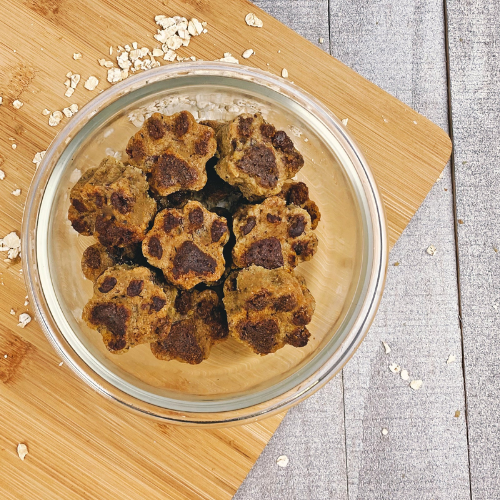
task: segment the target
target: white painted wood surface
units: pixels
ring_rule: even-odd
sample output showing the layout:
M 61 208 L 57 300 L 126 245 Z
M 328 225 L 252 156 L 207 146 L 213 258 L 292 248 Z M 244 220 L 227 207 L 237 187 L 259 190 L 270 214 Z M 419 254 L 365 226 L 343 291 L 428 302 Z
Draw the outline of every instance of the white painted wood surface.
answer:
M 447 168 L 391 253 L 386 291 L 377 318 L 361 348 L 339 376 L 315 396 L 290 412 L 236 495 L 237 500 L 262 498 L 287 499 L 489 499 L 500 498 L 500 389 L 498 359 L 500 249 L 499 142 L 500 117 L 499 76 L 499 1 L 474 3 L 463 0 L 448 3 L 448 25 L 441 0 L 377 0 L 283 1 L 261 0 L 256 3 L 315 43 L 323 36 L 325 47 L 336 57 L 449 131 L 447 90 L 450 81 L 456 154 L 455 174 L 458 221 L 455 225 L 451 167 Z M 396 363 L 411 373 L 407 383 L 389 370 L 389 363 Z M 458 230 L 461 295 L 458 290 L 455 226 Z M 445 27 L 449 28 L 449 78 L 446 69 Z M 284 453 L 290 459 L 287 469 L 280 469 L 275 460 Z M 407 385 L 414 377 L 423 380 L 422 388 L 415 392 Z M 433 257 L 425 252 L 430 244 L 438 249 Z M 381 342 L 387 341 L 392 351 L 386 355 Z M 459 298 L 462 306 L 462 332 L 459 319 Z M 446 364 L 449 354 L 457 357 L 454 363 Z M 324 36 L 325 25 L 330 27 L 330 37 Z

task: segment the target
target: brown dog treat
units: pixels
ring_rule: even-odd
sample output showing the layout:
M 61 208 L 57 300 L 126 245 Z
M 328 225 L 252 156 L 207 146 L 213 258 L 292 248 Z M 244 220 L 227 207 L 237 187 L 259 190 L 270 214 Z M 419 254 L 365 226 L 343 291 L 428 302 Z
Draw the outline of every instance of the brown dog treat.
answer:
M 136 247 L 116 248 L 107 248 L 99 243 L 87 247 L 83 254 L 81 264 L 82 271 L 86 279 L 95 282 L 97 279 L 105 270 L 118 264 L 131 263 L 135 258 L 138 250 Z
M 286 205 L 296 205 L 305 210 L 309 213 L 311 220 L 311 226 L 313 230 L 316 229 L 321 218 L 321 214 L 316 203 L 309 198 L 309 190 L 306 184 L 302 182 L 287 180 L 283 185 L 282 189 L 278 196 L 286 200 Z
M 148 194 L 149 186 L 142 171 L 132 166 L 127 166 L 111 157 L 106 157 L 99 166 L 86 171 L 70 192 L 70 205 L 68 216 L 75 230 L 84 235 L 95 235 L 101 244 L 107 247 L 127 247 L 141 241 L 144 237 L 147 228 L 156 211 L 156 203 Z
M 225 260 L 223 256 L 223 249 L 229 238 L 229 231 L 226 219 L 206 210 L 199 202 L 190 201 L 181 209 L 167 209 L 157 214 L 153 227 L 148 233 L 142 244 L 143 253 L 151 265 L 161 269 L 169 282 L 183 289 L 189 289 L 200 283 L 213 283 L 220 279 L 225 269 Z
M 162 197 L 181 190 L 199 190 L 204 186 L 207 180 L 205 169 L 206 162 L 215 154 L 217 146 L 214 130 L 210 127 L 198 124 L 190 112 L 184 111 L 170 116 L 166 116 L 156 113 L 146 120 L 142 128 L 130 139 L 126 149 L 130 164 L 140 168 L 148 174 L 151 189 Z
M 140 344 L 154 342 L 168 333 L 171 325 L 172 309 L 176 293 L 174 287 L 163 287 L 156 284 L 153 273 L 145 267 L 133 267 L 124 265 L 107 269 L 97 280 L 94 286 L 94 295 L 84 308 L 82 317 L 88 326 L 99 331 L 108 350 L 113 353 L 124 353 L 130 348 Z
M 208 358 L 212 346 L 228 338 L 228 332 L 226 316 L 222 303 L 216 293 L 212 290 L 194 291 L 179 291 L 174 303 L 174 314 L 170 330 L 161 336 L 160 340 L 151 344 L 151 349 L 155 357 L 164 360 L 175 360 L 191 364 L 198 364 Z
M 218 129 L 217 135 L 220 160 L 215 167 L 220 177 L 231 185 L 238 187 L 246 198 L 251 201 L 256 201 L 277 194 L 281 191 L 284 182 L 295 175 L 304 165 L 303 157 L 296 149 L 292 141 L 284 131 L 277 131 L 274 126 L 266 122 L 260 113 L 240 115 L 232 121 Z
M 306 326 L 311 320 L 315 306 L 314 298 L 308 290 L 304 279 L 285 269 L 268 270 L 261 267 L 253 266 L 233 273 L 225 281 L 224 292 L 224 304 L 226 309 L 230 334 L 239 341 L 251 348 L 256 354 L 265 355 L 274 352 L 288 344 L 298 348 L 307 345 L 310 334 Z
M 257 205 L 249 205 L 241 207 L 233 217 L 233 231 L 237 240 L 233 249 L 233 266 L 239 268 L 248 267 L 253 264 L 270 269 L 274 269 L 282 267 L 293 270 L 300 262 L 310 260 L 317 249 L 317 236 L 312 232 L 310 215 L 305 210 L 294 205 L 287 206 L 284 198 L 272 197 Z

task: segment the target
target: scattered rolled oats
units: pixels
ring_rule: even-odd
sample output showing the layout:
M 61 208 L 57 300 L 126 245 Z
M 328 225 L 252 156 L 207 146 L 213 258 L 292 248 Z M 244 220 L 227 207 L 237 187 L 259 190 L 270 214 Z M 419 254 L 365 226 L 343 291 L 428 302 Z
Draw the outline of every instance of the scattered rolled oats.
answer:
M 16 189 L 11 193 L 12 195 L 17 197 L 20 196 L 21 192 L 21 189 L 17 188 L 19 189 Z
M 401 378 L 405 381 L 409 379 L 409 374 L 407 370 L 405 369 L 403 369 L 400 374 Z
M 242 55 L 243 58 L 246 59 L 250 58 L 254 53 L 254 50 L 252 49 L 248 49 L 244 51 Z
M 427 249 L 426 251 L 429 255 L 434 256 L 436 254 L 437 250 L 437 249 L 434 245 L 430 245 Z
M 454 416 L 456 417 L 454 418 L 459 418 L 461 413 L 459 410 L 456 410 Z
M 2 170 L 0 170 L 0 180 L 4 180 L 5 178 L 5 172 Z
M 342 119 L 342 124 L 345 126 L 347 126 L 348 122 L 348 118 L 344 118 L 346 119 Z
M 58 366 L 61 366 L 59 367 L 63 366 L 64 363 L 61 361 Z
M 17 326 L 24 328 L 30 323 L 32 319 L 30 315 L 26 313 L 21 313 L 23 314 L 19 315 L 19 322 Z
M 388 434 L 388 430 L 385 428 L 383 428 L 381 432 L 384 436 Z
M 17 146 L 14 142 L 11 146 L 14 151 L 17 147 Z
M 260 28 L 263 27 L 263 21 L 258 18 L 254 13 L 248 13 L 245 17 L 245 21 L 247 25 Z
M 71 88 L 76 89 L 77 86 L 81 79 L 81 75 L 77 74 L 73 74 L 70 78 L 71 82 Z
M 24 305 L 24 306 L 28 306 L 29 304 L 29 300 L 25 300 Z
M 0 104 L 1 106 L 3 102 L 3 98 L 1 95 L 0 97 Z
M 23 105 L 24 103 L 17 99 L 13 101 L 12 106 L 16 109 L 20 109 Z
M 19 443 L 17 447 L 17 452 L 20 459 L 24 461 L 24 460 L 28 453 L 28 449 L 26 445 L 22 443 Z
M 53 111 L 49 117 L 49 122 L 48 120 L 49 126 L 56 126 L 59 124 L 63 117 L 63 113 L 60 111 Z
M 319 38 L 319 43 L 322 44 L 324 43 L 324 38 L 322 37 Z
M 152 55 L 155 57 L 160 57 L 164 55 L 164 54 L 163 50 L 158 48 L 154 48 L 152 52 Z
M 456 357 L 454 355 L 450 354 L 448 358 L 446 363 L 449 364 L 450 364 L 456 361 Z
M 112 68 L 108 70 L 107 77 L 107 81 L 111 83 L 116 83 L 122 80 L 122 76 L 121 71 L 119 68 Z
M 47 151 L 42 151 L 36 153 L 32 161 L 35 164 L 37 169 L 44 156 L 46 152 Z
M 197 36 L 203 33 L 204 29 L 202 23 L 201 23 L 195 18 L 193 18 L 189 21 L 188 26 L 188 31 L 191 36 Z
M 99 83 L 99 80 L 94 76 L 90 76 L 85 83 L 84 86 L 87 90 L 91 91 L 95 90 L 95 89 Z
M 74 103 L 70 105 L 69 108 L 74 115 L 77 111 L 78 113 L 79 108 L 77 104 L 75 103 Z
M 113 48 L 111 45 L 109 48 L 109 55 L 112 55 L 113 53 Z
M 16 313 L 16 311 L 12 308 L 11 307 L 10 313 L 11 315 L 15 315 Z
M 50 111 L 49 110 L 45 108 L 42 112 L 42 115 L 46 116 L 50 114 Z
M 285 455 L 279 456 L 276 462 L 279 467 L 284 468 L 288 466 L 289 460 L 287 456 Z
M 389 365 L 389 369 L 394 373 L 399 373 L 401 371 L 401 367 L 395 363 L 391 363 L 393 364 Z
M 284 78 L 288 78 L 289 74 L 288 76 L 288 70 L 285 68 L 283 68 L 281 74 L 282 77 Z
M 65 96 L 69 98 L 70 97 L 72 96 L 75 90 L 74 88 L 70 87 L 68 87 L 65 93 Z
M 421 388 L 423 383 L 422 380 L 414 380 L 410 382 L 410 387 L 414 390 L 416 391 L 420 389 Z
M 386 342 L 382 341 L 382 344 L 385 350 L 385 353 L 388 354 L 391 352 L 391 348 L 390 347 Z
M 79 60 L 83 57 L 81 53 L 74 53 L 73 55 L 73 59 L 75 60 Z
M 224 57 L 220 59 L 219 59 L 216 61 L 226 62 L 230 63 L 239 64 L 239 60 L 232 56 L 231 53 L 227 52 L 225 54 L 224 52 Z

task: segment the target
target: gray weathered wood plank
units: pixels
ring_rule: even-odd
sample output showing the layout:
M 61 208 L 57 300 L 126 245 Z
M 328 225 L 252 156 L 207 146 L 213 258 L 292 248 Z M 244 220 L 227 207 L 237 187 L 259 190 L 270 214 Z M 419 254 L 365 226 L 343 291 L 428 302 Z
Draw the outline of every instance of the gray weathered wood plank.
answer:
M 495 249 L 500 249 L 500 166 L 499 162 L 500 150 L 499 132 L 500 126 L 500 63 L 499 56 L 500 36 L 499 1 L 481 2 L 457 0 L 447 2 L 452 115 L 454 133 L 457 211 L 463 336 L 468 415 L 472 499 L 477 500 L 498 498 L 500 493 L 500 373 L 498 361 L 500 348 L 500 295 L 499 291 L 500 255 Z
M 470 497 L 467 447 L 460 337 L 453 220 L 453 203 L 450 174 L 447 168 L 442 180 L 437 183 L 392 252 L 390 262 L 399 266 L 390 266 L 385 294 L 377 318 L 361 348 L 344 370 L 344 388 L 349 499 L 465 499 Z M 331 0 L 330 7 L 332 54 L 386 90 L 416 109 L 447 130 L 447 88 L 443 4 L 437 0 L 358 0 L 351 2 Z M 396 363 L 409 371 L 411 379 L 423 379 L 423 387 L 417 393 L 387 367 L 391 363 Z M 439 249 L 435 256 L 427 255 L 426 250 L 431 243 Z M 393 350 L 389 355 L 385 354 L 380 341 L 387 341 Z M 446 365 L 449 353 L 456 355 L 457 363 Z M 460 417 L 454 417 L 456 410 L 462 411 Z M 388 429 L 388 435 L 382 435 L 382 428 Z

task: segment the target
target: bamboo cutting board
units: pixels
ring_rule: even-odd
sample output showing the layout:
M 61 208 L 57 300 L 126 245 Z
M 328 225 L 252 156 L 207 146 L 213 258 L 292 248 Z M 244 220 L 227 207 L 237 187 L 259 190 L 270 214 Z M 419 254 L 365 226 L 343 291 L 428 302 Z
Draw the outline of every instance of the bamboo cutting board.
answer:
M 0 184 L 0 237 L 15 229 L 19 233 L 25 196 L 36 166 L 31 161 L 36 152 L 45 150 L 59 128 L 49 127 L 43 109 L 57 110 L 76 102 L 81 107 L 108 84 L 105 80 L 105 70 L 97 65 L 97 58 L 109 58 L 109 46 L 137 43 L 153 48 L 154 16 L 160 14 L 194 17 L 208 22 L 208 33 L 194 40 L 181 54 L 213 61 L 229 51 L 238 58 L 245 49 L 253 48 L 256 54 L 245 63 L 279 74 L 287 67 L 290 79 L 323 101 L 340 118 L 349 118 L 348 127 L 364 151 L 377 180 L 386 205 L 391 245 L 395 242 L 445 166 L 451 152 L 450 140 L 441 129 L 244 0 L 181 0 L 157 1 L 95 0 L 87 2 L 64 0 L 0 0 L 2 23 L 0 30 L 0 96 L 4 96 L 0 112 L 0 163 L 7 176 Z M 0 498 L 5 499 L 197 499 L 226 499 L 233 495 L 283 418 L 276 416 L 255 424 L 223 430 L 200 430 L 168 426 L 123 411 L 89 389 L 60 362 L 35 321 L 22 330 L 16 326 L 18 314 L 30 308 L 24 306 L 25 288 L 19 266 L 0 263 Z M 64 98 L 64 80 L 68 70 L 82 75 L 82 81 L 71 99 Z M 243 19 L 248 12 L 255 12 L 264 22 L 264 28 L 248 28 Z M 98 90 L 89 93 L 82 84 L 92 74 L 100 79 Z M 30 452 L 23 463 L 16 454 L 16 446 L 24 441 Z M 25 105 L 16 111 L 10 103 L 18 97 Z M 73 61 L 73 52 L 82 52 L 83 60 Z M 19 187 L 22 191 L 19 198 L 9 194 Z M 10 308 L 16 309 L 16 317 L 9 314 Z

